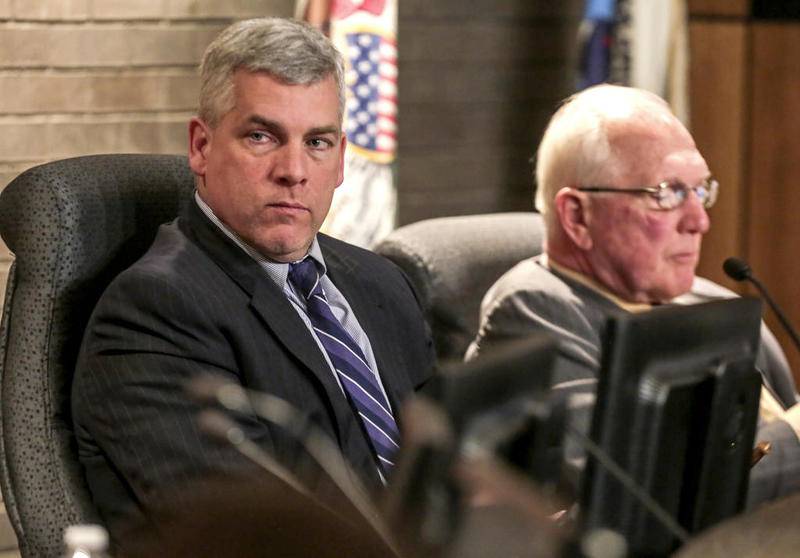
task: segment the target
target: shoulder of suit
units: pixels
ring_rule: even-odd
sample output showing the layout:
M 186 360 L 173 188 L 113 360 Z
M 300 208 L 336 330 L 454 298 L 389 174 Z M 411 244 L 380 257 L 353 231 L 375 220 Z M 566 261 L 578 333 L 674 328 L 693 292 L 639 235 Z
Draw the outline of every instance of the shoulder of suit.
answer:
M 375 253 L 363 248 L 320 232 L 321 233 L 317 233 L 317 239 L 322 249 L 350 254 L 356 254 L 368 256 L 378 256 Z
M 574 297 L 569 286 L 563 280 L 541 265 L 537 258 L 528 258 L 516 264 L 499 278 L 488 290 L 484 296 L 481 305 L 481 316 L 485 317 L 496 313 L 504 308 L 510 309 L 514 308 L 519 309 L 520 305 L 530 309 L 537 308 L 551 308 L 563 305 L 567 306 L 569 300 Z
M 398 268 L 389 260 L 383 256 L 369 250 L 318 232 L 317 238 L 327 265 L 336 261 L 350 265 L 369 266 L 377 266 L 386 270 L 394 270 Z
M 485 295 L 483 305 L 489 304 L 512 297 L 517 298 L 550 300 L 554 303 L 561 300 L 565 304 L 575 304 L 580 298 L 576 292 L 576 285 L 542 265 L 539 257 L 524 259 L 502 275 L 490 288 Z
M 197 280 L 196 268 L 208 258 L 203 251 L 184 234 L 175 221 L 160 227 L 152 244 L 139 259 L 118 275 L 114 282 L 127 281 L 151 281 L 176 285 L 180 283 L 182 278 Z

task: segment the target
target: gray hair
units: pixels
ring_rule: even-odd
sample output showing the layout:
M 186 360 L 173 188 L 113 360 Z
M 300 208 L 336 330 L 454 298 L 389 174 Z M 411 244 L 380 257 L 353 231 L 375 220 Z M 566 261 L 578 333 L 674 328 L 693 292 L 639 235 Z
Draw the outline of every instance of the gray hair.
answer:
M 656 95 L 641 89 L 603 84 L 589 88 L 568 98 L 551 118 L 538 148 L 535 176 L 537 185 L 535 199 L 535 207 L 543 216 L 547 227 L 551 230 L 557 219 L 552 208 L 557 192 L 564 187 L 611 184 L 624 172 L 628 162 L 624 154 L 612 149 L 611 127 L 618 132 L 621 125 L 629 130 L 637 126 L 647 127 L 680 124 L 665 101 Z
M 280 18 L 259 18 L 237 22 L 224 29 L 206 49 L 200 66 L 201 82 L 198 115 L 212 127 L 216 126 L 221 118 L 233 108 L 233 74 L 238 68 L 253 72 L 265 72 L 287 85 L 307 85 L 319 82 L 332 75 L 337 83 L 340 123 L 344 112 L 345 95 L 344 82 L 344 63 L 341 55 L 327 38 L 318 30 L 303 22 Z

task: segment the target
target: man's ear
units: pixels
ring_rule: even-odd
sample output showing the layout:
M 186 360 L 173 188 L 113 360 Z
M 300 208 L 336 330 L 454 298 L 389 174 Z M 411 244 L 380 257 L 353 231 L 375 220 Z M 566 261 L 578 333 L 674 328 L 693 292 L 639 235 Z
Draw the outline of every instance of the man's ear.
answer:
M 339 147 L 340 152 L 339 154 L 340 158 L 339 165 L 338 177 L 336 187 L 340 186 L 344 179 L 345 152 L 347 143 L 346 135 L 343 131 Z
M 190 167 L 195 175 L 202 177 L 205 175 L 207 162 L 208 152 L 210 148 L 211 134 L 210 128 L 203 120 L 198 117 L 193 117 L 189 123 L 189 150 L 188 157 Z
M 591 250 L 593 243 L 589 223 L 588 199 L 585 195 L 572 188 L 564 187 L 555 196 L 555 207 L 560 223 L 565 235 L 579 248 L 583 250 Z

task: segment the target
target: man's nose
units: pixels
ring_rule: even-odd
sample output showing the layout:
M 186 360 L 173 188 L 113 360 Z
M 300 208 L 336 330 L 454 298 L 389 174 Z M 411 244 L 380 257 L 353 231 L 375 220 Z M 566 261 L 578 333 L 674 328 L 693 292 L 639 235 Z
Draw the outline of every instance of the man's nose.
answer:
M 680 222 L 681 232 L 705 234 L 710 229 L 710 219 L 706 210 L 697 194 L 692 191 L 680 209 L 683 214 Z
M 302 146 L 290 143 L 286 143 L 275 152 L 274 166 L 271 170 L 273 180 L 280 185 L 289 187 L 305 183 L 307 179 L 306 170 L 305 151 Z

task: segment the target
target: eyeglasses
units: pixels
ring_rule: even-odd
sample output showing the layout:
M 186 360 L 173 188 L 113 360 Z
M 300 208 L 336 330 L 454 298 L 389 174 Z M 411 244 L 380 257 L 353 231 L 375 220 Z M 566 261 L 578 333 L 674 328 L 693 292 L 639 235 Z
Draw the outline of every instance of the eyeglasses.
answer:
M 679 182 L 665 181 L 653 187 L 634 188 L 630 189 L 595 186 L 577 187 L 577 191 L 596 193 L 618 193 L 642 195 L 647 194 L 657 202 L 658 209 L 665 210 L 671 210 L 679 207 L 688 199 L 689 191 L 693 191 L 705 209 L 713 206 L 717 199 L 719 187 L 718 181 L 712 178 L 707 178 L 698 185 L 691 187 Z

